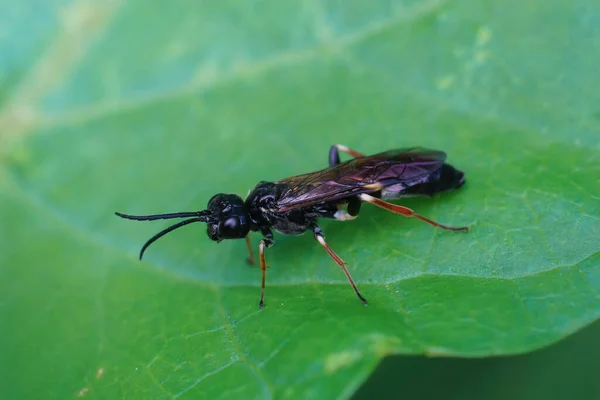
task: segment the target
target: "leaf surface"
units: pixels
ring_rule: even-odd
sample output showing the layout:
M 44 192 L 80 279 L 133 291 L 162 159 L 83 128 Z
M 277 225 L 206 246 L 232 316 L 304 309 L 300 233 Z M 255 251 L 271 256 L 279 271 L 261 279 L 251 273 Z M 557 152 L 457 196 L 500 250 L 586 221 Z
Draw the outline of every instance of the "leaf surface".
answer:
M 0 366 L 11 398 L 295 398 L 345 398 L 355 391 L 383 356 L 390 353 L 444 355 L 467 357 L 525 352 L 549 345 L 597 319 L 600 311 L 600 84 L 596 74 L 600 59 L 600 12 L 594 2 L 506 1 L 308 2 L 304 4 L 276 1 L 202 4 L 177 0 L 163 7 L 135 0 L 124 2 L 7 2 L 0 65 L 0 350 L 4 356 Z M 246 266 L 244 241 L 210 242 L 201 223 L 178 230 L 151 246 L 142 263 L 136 257 L 146 238 L 167 226 L 167 222 L 139 223 L 115 218 L 113 211 L 141 214 L 202 210 L 215 192 L 246 194 L 259 180 L 273 180 L 326 167 L 328 147 L 338 142 L 368 154 L 414 144 L 447 151 L 451 163 L 466 173 L 466 187 L 431 199 L 407 199 L 401 203 L 444 224 L 471 227 L 469 234 L 446 232 L 366 206 L 354 222 L 323 221 L 329 244 L 343 257 L 370 306 L 361 306 L 340 270 L 310 236 L 278 237 L 268 253 L 266 309 L 258 311 L 260 268 Z

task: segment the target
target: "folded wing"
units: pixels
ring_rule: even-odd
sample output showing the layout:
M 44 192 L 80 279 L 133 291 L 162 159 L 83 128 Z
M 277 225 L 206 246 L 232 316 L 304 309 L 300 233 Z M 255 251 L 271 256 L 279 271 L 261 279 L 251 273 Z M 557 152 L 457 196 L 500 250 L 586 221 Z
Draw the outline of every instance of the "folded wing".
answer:
M 433 173 L 443 165 L 446 158 L 445 152 L 420 148 L 408 148 L 388 151 L 374 155 L 356 158 L 316 172 L 286 178 L 275 182 L 287 186 L 278 201 L 278 211 L 283 212 L 298 208 L 307 207 L 325 201 L 334 201 L 362 193 L 371 193 L 379 191 L 383 188 L 391 186 L 396 190 L 422 183 Z

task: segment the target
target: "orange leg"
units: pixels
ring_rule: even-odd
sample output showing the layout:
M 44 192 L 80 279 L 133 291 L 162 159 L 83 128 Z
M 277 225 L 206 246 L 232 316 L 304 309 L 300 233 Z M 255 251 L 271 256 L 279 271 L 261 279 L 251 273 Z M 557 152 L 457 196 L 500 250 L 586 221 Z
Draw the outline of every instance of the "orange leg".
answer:
M 261 240 L 259 244 L 259 257 L 260 265 L 262 272 L 262 277 L 261 294 L 259 304 L 259 308 L 264 308 L 264 297 L 265 291 L 266 273 L 267 267 L 264 254 L 265 247 L 271 247 L 274 240 L 266 238 Z
M 255 258 L 250 239 L 249 235 L 246 235 L 245 240 L 249 254 L 248 258 L 247 259 L 248 264 L 252 265 L 254 264 L 254 260 Z
M 314 234 L 315 238 L 319 243 L 326 251 L 329 255 L 340 267 L 343 271 L 356 294 L 363 303 L 364 305 L 368 305 L 367 301 L 361 294 L 357 288 L 355 284 L 351 275 L 345 265 L 345 263 L 329 246 L 326 242 L 324 236 L 322 232 L 319 228 L 314 229 Z
M 370 203 L 375 205 L 379 207 L 397 214 L 407 217 L 414 217 L 431 225 L 440 228 L 447 230 L 456 231 L 468 231 L 468 227 L 452 227 L 441 224 L 434 221 L 418 214 L 409 208 L 398 205 L 393 204 L 374 197 L 367 194 L 360 194 L 359 197 L 362 201 Z

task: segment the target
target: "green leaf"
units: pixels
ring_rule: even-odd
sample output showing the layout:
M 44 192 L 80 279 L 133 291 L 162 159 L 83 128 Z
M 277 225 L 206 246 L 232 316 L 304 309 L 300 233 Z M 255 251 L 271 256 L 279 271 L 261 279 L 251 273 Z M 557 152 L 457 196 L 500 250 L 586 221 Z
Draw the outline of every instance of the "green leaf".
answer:
M 471 357 L 525 352 L 551 344 L 597 319 L 600 313 L 600 122 L 598 66 L 600 62 L 600 12 L 595 2 L 511 1 L 298 2 L 217 2 L 173 1 L 160 7 L 145 1 L 65 2 L 3 2 L 0 78 L 0 346 L 4 392 L 11 398 L 348 398 L 385 355 L 393 353 Z M 244 241 L 210 242 L 201 223 L 178 230 L 151 246 L 142 263 L 136 255 L 145 240 L 168 224 L 122 221 L 113 211 L 141 214 L 201 210 L 215 192 L 246 194 L 253 184 L 326 167 L 328 147 L 337 142 L 367 153 L 417 144 L 447 151 L 450 163 L 465 171 L 468 183 L 462 190 L 428 199 L 409 199 L 401 203 L 444 224 L 471 226 L 469 234 L 446 232 L 366 206 L 354 222 L 323 221 L 329 244 L 343 257 L 370 306 L 362 307 L 338 267 L 310 236 L 276 238 L 276 245 L 267 251 L 268 269 L 265 310 L 258 310 L 260 268 L 246 266 Z

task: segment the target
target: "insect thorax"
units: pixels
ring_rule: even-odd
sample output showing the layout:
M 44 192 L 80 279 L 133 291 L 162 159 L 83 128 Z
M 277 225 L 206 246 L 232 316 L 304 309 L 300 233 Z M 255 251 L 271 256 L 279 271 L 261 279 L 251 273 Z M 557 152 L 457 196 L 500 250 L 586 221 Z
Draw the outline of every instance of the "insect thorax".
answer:
M 249 194 L 245 201 L 247 209 L 254 226 L 255 230 L 261 230 L 265 228 L 271 228 L 281 233 L 288 235 L 297 235 L 303 233 L 312 226 L 315 225 L 318 215 L 311 207 L 307 209 L 301 208 L 283 212 L 278 211 L 277 201 L 287 186 L 271 182 L 260 182 Z

